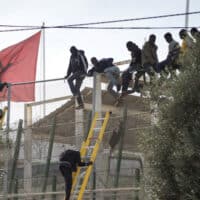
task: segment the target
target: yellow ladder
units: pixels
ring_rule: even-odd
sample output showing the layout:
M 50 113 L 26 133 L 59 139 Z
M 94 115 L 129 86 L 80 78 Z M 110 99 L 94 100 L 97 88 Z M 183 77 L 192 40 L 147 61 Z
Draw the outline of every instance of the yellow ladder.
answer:
M 92 121 L 91 127 L 90 128 L 89 133 L 86 140 L 87 141 L 83 141 L 80 151 L 81 157 L 82 158 L 86 156 L 87 149 L 86 147 L 90 145 L 90 141 L 92 140 L 88 139 L 94 136 L 93 135 L 94 131 L 93 131 L 96 126 L 97 116 L 98 118 L 98 113 L 95 113 L 94 117 Z M 71 193 L 73 193 L 74 190 L 77 183 L 77 179 L 80 174 L 81 168 L 79 167 L 78 166 L 77 171 L 74 176 L 73 178 L 73 182 L 72 189 Z
M 103 138 L 108 121 L 110 116 L 110 112 L 106 112 L 105 117 L 103 118 L 98 118 L 98 113 L 95 113 L 90 129 L 87 139 L 82 144 L 80 152 L 81 153 L 81 157 L 84 157 L 89 153 L 90 161 L 92 161 L 94 164 L 99 148 Z M 84 168 L 82 180 L 81 177 L 81 169 L 79 166 L 76 173 L 73 179 L 73 184 L 71 193 L 73 198 L 72 199 L 82 200 L 90 175 L 91 174 L 93 165 L 87 166 L 89 167 Z M 91 142 L 93 138 L 95 130 L 97 130 L 98 129 L 99 131 L 96 138 L 95 136 L 95 142 Z M 96 127 L 97 121 L 103 121 L 100 128 Z M 87 151 L 90 150 L 92 149 L 92 153 Z

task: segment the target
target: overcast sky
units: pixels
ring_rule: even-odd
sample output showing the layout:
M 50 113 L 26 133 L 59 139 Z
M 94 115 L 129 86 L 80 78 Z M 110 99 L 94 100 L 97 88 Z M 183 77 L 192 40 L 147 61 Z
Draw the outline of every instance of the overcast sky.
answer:
M 186 0 L 170 0 L 166 1 L 160 0 L 75 0 L 71 1 L 67 0 L 7 0 L 1 2 L 1 25 L 36 25 L 40 26 L 44 21 L 46 26 L 63 25 L 113 20 L 153 16 L 180 13 L 185 12 Z M 109 57 L 113 57 L 115 61 L 125 60 L 130 58 L 130 54 L 127 50 L 125 45 L 127 41 L 131 40 L 136 43 L 141 47 L 150 34 L 154 33 L 157 37 L 158 53 L 160 60 L 166 57 L 167 49 L 167 44 L 163 38 L 163 34 L 168 31 L 172 32 L 176 40 L 180 42 L 178 35 L 178 30 L 96 30 L 49 29 L 45 30 L 46 46 L 46 78 L 55 78 L 64 77 L 66 73 L 70 54 L 69 51 L 70 46 L 74 45 L 78 48 L 84 50 L 89 60 L 93 55 L 98 58 Z M 185 16 L 171 18 L 137 21 L 121 23 L 109 24 L 107 26 L 109 26 L 185 26 Z M 16 43 L 24 39 L 37 32 L 38 31 L 8 32 L 0 32 L 0 50 L 8 46 Z M 189 16 L 189 26 L 200 26 L 200 14 Z M 190 0 L 190 12 L 195 11 L 200 11 L 200 0 Z M 39 59 L 37 73 L 38 71 L 37 79 L 41 79 L 41 62 Z M 40 52 L 39 58 L 43 57 Z M 3 26 L 0 30 L 4 30 Z

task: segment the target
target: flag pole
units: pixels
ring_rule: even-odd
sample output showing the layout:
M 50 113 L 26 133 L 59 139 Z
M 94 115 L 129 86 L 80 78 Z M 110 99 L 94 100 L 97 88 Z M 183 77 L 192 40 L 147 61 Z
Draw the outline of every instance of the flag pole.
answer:
M 11 88 L 12 84 L 8 83 L 7 89 L 8 93 L 7 100 L 7 108 L 8 108 L 7 112 L 7 116 L 6 131 L 6 135 L 10 134 L 9 133 L 10 125 L 10 114 L 11 100 Z
M 42 55 L 43 63 L 43 80 L 47 79 L 46 78 L 46 59 L 45 44 L 45 30 L 44 26 L 45 28 L 45 24 L 43 21 L 42 28 L 42 34 L 43 42 L 42 49 L 42 53 L 43 57 Z M 44 82 L 43 85 L 43 101 L 47 100 L 46 99 L 46 82 Z M 43 116 L 47 115 L 46 114 L 46 105 L 44 102 L 43 107 Z
M 189 21 L 189 14 L 188 16 L 189 11 L 190 1 L 188 0 L 186 0 L 186 7 L 185 14 L 186 12 L 185 19 L 185 28 L 188 29 Z
M 11 85 L 12 84 L 8 83 L 7 90 L 8 91 L 7 96 L 7 114 L 6 129 L 4 137 L 5 144 L 4 161 L 4 182 L 3 186 L 4 190 L 4 198 L 7 199 L 8 191 L 8 170 L 9 154 L 9 139 L 10 123 L 10 110 L 11 104 L 10 106 L 11 100 Z

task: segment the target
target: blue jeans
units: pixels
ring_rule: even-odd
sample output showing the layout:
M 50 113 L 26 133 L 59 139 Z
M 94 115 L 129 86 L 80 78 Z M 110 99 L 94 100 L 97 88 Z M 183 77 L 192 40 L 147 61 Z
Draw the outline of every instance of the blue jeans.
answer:
M 120 71 L 118 67 L 114 66 L 112 66 L 110 67 L 105 69 L 104 72 L 109 81 L 108 86 L 107 88 L 111 95 L 115 98 L 119 97 L 118 96 L 118 94 L 114 89 L 113 91 L 113 87 L 119 85 L 120 83 L 119 79 L 120 75 Z
M 68 83 L 71 91 L 74 96 L 79 95 L 80 95 L 80 88 L 85 77 L 85 75 L 81 72 L 76 72 L 72 74 L 68 79 Z
M 68 83 L 71 91 L 73 95 L 73 96 L 77 96 L 77 100 L 79 105 L 83 104 L 83 101 L 81 95 L 80 89 L 83 81 L 85 77 L 86 76 L 82 73 L 84 72 L 76 72 L 72 74 L 68 79 Z
M 170 64 L 170 62 L 167 58 L 166 60 L 164 60 L 158 63 L 157 66 L 157 70 L 159 74 L 161 71 L 165 71 L 165 67 Z

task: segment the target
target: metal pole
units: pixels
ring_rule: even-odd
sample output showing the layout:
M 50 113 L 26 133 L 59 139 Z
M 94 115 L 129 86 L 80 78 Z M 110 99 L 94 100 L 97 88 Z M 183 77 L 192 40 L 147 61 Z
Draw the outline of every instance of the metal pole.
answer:
M 92 189 L 95 190 L 96 188 L 96 166 L 94 163 L 93 170 L 93 175 L 92 173 L 93 177 L 93 179 L 92 182 L 93 180 L 92 185 L 93 185 Z M 94 192 L 92 196 L 92 199 L 95 200 L 96 198 L 96 193 Z
M 83 122 L 84 118 L 84 113 L 83 109 L 78 109 L 80 110 L 75 109 L 75 137 L 76 135 L 75 140 L 75 144 L 78 149 L 82 148 L 81 147 L 82 139 L 81 135 L 84 135 L 84 126 Z M 75 101 L 75 106 L 78 106 L 78 104 L 76 100 Z
M 43 43 L 43 80 L 45 80 L 46 76 L 46 58 L 45 45 L 46 47 L 45 42 L 45 31 L 44 26 L 45 28 L 45 24 L 43 21 L 42 27 Z M 45 102 L 46 98 L 46 82 L 44 82 L 43 85 L 43 99 Z M 43 116 L 47 115 L 46 114 L 46 105 L 44 102 L 43 107 Z
M 185 19 L 185 28 L 188 29 L 189 21 L 189 17 L 188 12 L 189 14 L 189 9 L 190 1 L 188 0 L 186 0 L 186 9 L 185 14 L 186 12 Z
M 114 182 L 114 187 L 118 187 L 120 172 L 121 167 L 121 163 L 123 151 L 124 138 L 126 130 L 127 116 L 127 107 L 125 104 L 123 111 L 123 120 L 120 125 L 120 129 L 119 130 L 121 135 L 119 144 L 118 155 L 117 165 L 116 170 L 116 174 Z M 114 198 L 115 200 L 116 198 L 116 192 Z
M 29 192 L 31 192 L 32 188 L 32 129 L 29 127 L 32 123 L 32 107 L 26 104 L 25 103 L 24 112 L 24 127 L 26 131 L 25 130 L 24 137 L 24 191 L 28 193 Z
M 64 80 L 64 78 L 56 78 L 54 79 L 50 79 L 44 80 L 34 81 L 22 82 L 14 83 L 10 83 L 11 86 L 16 85 L 21 85 L 32 84 L 39 83 L 50 82 Z
M 112 150 L 110 147 L 109 155 L 108 156 L 107 165 L 106 178 L 106 187 L 109 187 L 109 177 L 110 175 L 111 161 Z
M 52 191 L 55 192 L 56 192 L 57 189 L 56 185 L 57 187 L 57 178 L 55 174 L 52 179 Z M 56 194 L 52 194 L 52 200 L 56 200 Z
M 16 177 L 15 182 L 14 193 L 17 194 L 18 194 L 18 179 Z M 18 200 L 18 197 L 14 197 L 13 200 Z
M 94 192 L 102 194 L 103 192 L 105 193 L 118 191 L 121 192 L 127 192 L 140 190 L 140 188 L 130 187 L 121 187 L 119 188 L 103 188 L 95 190 L 96 191 L 91 190 L 87 190 L 86 189 L 85 194 L 90 194 Z M 11 194 L 10 193 L 9 198 L 17 197 L 23 199 L 25 198 L 27 200 L 28 197 L 35 197 L 40 196 L 44 193 L 41 192 L 37 192 L 33 193 L 27 193 Z M 53 191 L 49 192 L 45 193 L 45 194 L 49 196 L 50 195 L 54 194 L 59 195 L 64 195 L 64 191 L 62 190 L 63 191 L 51 192 Z M 0 199 L 4 198 L 1 194 L 0 196 Z
M 101 117 L 101 109 L 102 105 L 101 90 L 101 74 L 95 72 L 94 74 L 93 83 L 93 97 L 92 101 L 93 105 L 93 110 L 92 117 L 94 117 L 94 115 L 97 111 L 99 113 L 99 117 Z
M 136 186 L 134 187 L 139 187 L 140 185 L 140 169 L 138 168 L 136 169 L 135 170 L 134 179 L 134 183 L 133 187 Z M 139 189 L 138 191 L 134 191 L 133 196 L 133 200 L 139 200 Z
M 15 178 L 15 174 L 17 165 L 17 162 L 19 155 L 21 141 L 22 131 L 22 127 L 23 121 L 21 118 L 19 121 L 17 133 L 15 148 L 13 159 L 11 170 L 10 182 L 9 187 L 9 193 L 13 192 L 12 191 Z
M 11 100 L 10 102 L 11 98 L 11 86 L 12 85 L 8 84 L 8 88 L 7 105 L 8 110 L 7 111 L 7 121 L 5 134 L 4 139 L 5 137 L 5 146 L 4 161 L 5 159 L 4 168 L 5 166 L 4 172 L 5 170 L 4 179 L 4 186 L 3 184 L 4 191 L 3 189 L 4 193 L 5 200 L 7 200 L 8 190 L 8 170 L 9 154 L 9 137 L 10 121 L 10 114 Z
M 47 183 L 49 172 L 50 163 L 52 154 L 53 147 L 54 141 L 55 132 L 56 124 L 56 117 L 54 117 L 52 123 L 53 125 L 50 133 L 49 144 L 47 159 L 45 169 L 44 177 L 44 181 L 42 189 L 42 192 L 45 192 L 46 191 Z M 45 195 L 42 195 L 42 199 L 44 199 Z
M 90 110 L 87 115 L 86 125 L 84 127 L 85 132 L 84 133 L 84 141 L 86 141 L 90 130 L 90 128 L 92 121 L 92 113 Z
M 95 72 L 94 74 L 93 83 L 93 97 L 92 102 L 93 104 L 92 117 L 94 117 L 95 113 L 98 112 L 99 116 L 100 119 L 102 115 L 101 113 L 102 105 L 102 97 L 101 92 L 102 94 L 101 87 L 101 74 Z M 93 168 L 92 179 L 93 177 L 92 185 L 92 189 L 95 190 L 96 188 L 96 167 L 94 162 Z M 96 195 L 94 192 L 93 195 L 92 199 L 94 200 L 96 199 Z M 101 126 L 101 122 L 100 121 L 97 123 L 97 127 L 99 127 Z M 98 131 L 94 133 L 95 138 L 96 137 L 98 133 Z

